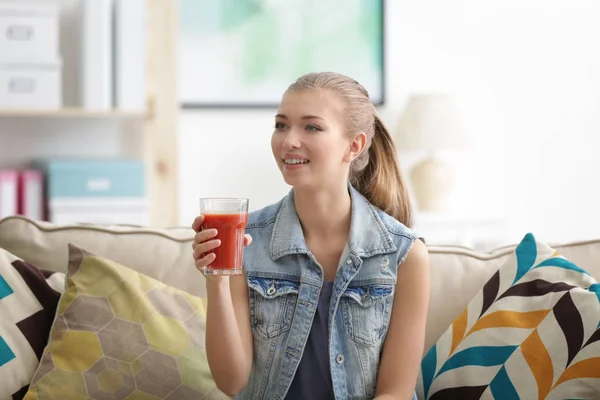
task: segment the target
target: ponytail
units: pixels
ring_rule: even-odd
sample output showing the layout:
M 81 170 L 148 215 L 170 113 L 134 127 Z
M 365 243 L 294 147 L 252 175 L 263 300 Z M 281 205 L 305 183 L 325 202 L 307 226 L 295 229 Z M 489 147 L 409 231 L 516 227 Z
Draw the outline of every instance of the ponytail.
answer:
M 356 171 L 351 178 L 351 182 L 355 188 L 373 204 L 408 227 L 412 228 L 412 210 L 407 190 L 397 162 L 395 145 L 386 127 L 375 112 L 374 119 L 374 132 L 371 145 L 368 150 L 368 162 L 365 168 L 360 171 Z

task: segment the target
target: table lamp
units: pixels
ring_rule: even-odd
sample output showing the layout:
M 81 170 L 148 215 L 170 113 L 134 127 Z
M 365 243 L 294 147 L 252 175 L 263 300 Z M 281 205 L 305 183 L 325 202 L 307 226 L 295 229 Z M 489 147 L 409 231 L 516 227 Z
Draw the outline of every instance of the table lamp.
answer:
M 439 212 L 444 210 L 446 202 L 453 188 L 454 180 L 452 167 L 440 159 L 437 155 L 439 151 L 457 148 L 464 146 L 467 140 L 461 119 L 454 99 L 451 95 L 443 94 L 416 94 L 411 96 L 399 121 L 394 140 L 398 149 L 426 151 L 427 156 L 409 171 L 409 178 L 417 205 L 418 210 L 426 212 Z

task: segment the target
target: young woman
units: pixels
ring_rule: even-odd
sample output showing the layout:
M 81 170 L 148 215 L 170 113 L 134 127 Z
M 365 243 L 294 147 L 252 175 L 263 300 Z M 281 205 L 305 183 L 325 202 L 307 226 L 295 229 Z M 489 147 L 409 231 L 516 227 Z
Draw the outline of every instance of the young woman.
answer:
M 429 290 L 429 261 L 426 247 L 410 229 L 411 215 L 409 200 L 396 160 L 393 142 L 371 103 L 367 91 L 353 79 L 334 73 L 313 73 L 300 77 L 284 94 L 275 121 L 271 144 L 274 157 L 286 183 L 292 186 L 290 193 L 277 203 L 250 214 L 245 237 L 244 276 L 228 277 L 206 276 L 208 300 L 206 346 L 210 369 L 217 386 L 228 395 L 243 399 L 267 399 L 412 399 L 423 351 Z M 192 224 L 196 234 L 193 249 L 196 268 L 201 269 L 215 260 L 212 251 L 219 245 L 215 230 L 199 230 L 204 218 L 200 214 Z

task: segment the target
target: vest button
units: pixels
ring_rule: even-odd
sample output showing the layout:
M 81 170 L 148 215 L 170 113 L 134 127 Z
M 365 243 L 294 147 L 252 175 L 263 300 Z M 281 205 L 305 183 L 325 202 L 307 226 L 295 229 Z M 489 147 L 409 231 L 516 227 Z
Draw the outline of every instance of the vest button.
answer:
M 352 264 L 352 262 L 349 258 L 346 262 L 348 264 Z
M 336 360 L 337 364 L 342 365 L 344 362 L 344 356 L 342 354 L 338 354 L 336 358 Z

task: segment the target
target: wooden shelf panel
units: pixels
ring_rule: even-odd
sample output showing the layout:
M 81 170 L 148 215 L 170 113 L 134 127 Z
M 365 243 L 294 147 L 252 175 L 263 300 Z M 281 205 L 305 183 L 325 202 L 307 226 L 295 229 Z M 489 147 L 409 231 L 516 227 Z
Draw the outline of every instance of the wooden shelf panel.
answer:
M 62 108 L 64 109 L 50 110 L 26 109 L 0 109 L 0 118 L 84 118 L 145 118 L 148 113 L 142 112 L 115 110 L 89 110 L 77 108 Z

